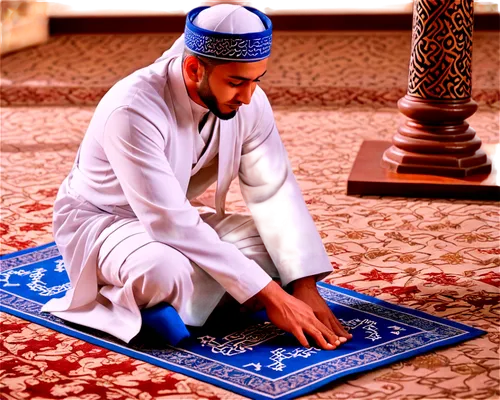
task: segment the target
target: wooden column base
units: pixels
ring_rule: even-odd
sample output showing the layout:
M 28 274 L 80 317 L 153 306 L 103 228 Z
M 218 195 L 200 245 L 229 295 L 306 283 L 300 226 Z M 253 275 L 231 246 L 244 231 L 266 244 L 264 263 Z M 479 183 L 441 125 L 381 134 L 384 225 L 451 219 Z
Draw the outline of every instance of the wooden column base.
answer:
M 411 174 L 431 174 L 435 175 L 456 177 L 461 178 L 477 174 L 489 174 L 491 171 L 491 163 L 483 149 L 479 149 L 472 155 L 467 156 L 451 154 L 441 154 L 437 155 L 431 154 L 420 154 L 407 152 L 392 145 L 383 155 L 382 165 L 393 172 Z
M 411 197 L 464 198 L 475 199 L 500 200 L 500 144 L 483 144 L 482 148 L 492 162 L 492 169 L 490 174 L 480 174 L 459 178 L 421 174 L 395 173 L 381 166 L 381 161 L 384 153 L 393 143 L 382 141 L 364 141 L 360 149 L 348 179 L 347 195 L 385 195 Z

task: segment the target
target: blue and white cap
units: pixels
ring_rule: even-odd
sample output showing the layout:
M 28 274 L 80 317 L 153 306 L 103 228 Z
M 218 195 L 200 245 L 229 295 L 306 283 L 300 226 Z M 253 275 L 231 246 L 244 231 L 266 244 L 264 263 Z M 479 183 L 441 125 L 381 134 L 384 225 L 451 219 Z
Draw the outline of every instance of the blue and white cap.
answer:
M 189 50 L 198 55 L 224 60 L 239 62 L 250 62 L 262 60 L 270 56 L 272 40 L 272 22 L 265 14 L 254 8 L 227 4 L 220 4 L 210 7 L 199 7 L 192 10 L 187 15 L 184 35 L 185 45 Z

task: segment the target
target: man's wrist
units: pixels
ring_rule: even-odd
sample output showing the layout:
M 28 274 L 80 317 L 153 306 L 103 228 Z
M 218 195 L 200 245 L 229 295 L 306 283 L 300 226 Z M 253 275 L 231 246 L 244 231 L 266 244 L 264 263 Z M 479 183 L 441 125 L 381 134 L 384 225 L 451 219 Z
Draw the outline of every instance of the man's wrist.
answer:
M 276 297 L 280 295 L 283 290 L 282 289 L 276 282 L 272 281 L 254 296 L 259 300 L 257 301 L 259 301 L 265 306 L 274 300 L 276 300 Z
M 292 291 L 293 292 L 300 290 L 306 289 L 311 290 L 317 290 L 316 284 L 316 280 L 315 276 L 308 276 L 306 277 L 300 278 L 294 281 L 290 284 Z

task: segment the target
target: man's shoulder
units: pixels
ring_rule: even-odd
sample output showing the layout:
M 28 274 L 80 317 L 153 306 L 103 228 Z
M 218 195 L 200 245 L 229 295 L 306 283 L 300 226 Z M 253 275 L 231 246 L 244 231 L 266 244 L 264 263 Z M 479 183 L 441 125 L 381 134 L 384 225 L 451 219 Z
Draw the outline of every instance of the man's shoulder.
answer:
M 166 139 L 175 123 L 175 115 L 168 107 L 163 97 L 165 77 L 162 82 L 156 77 L 149 78 L 145 73 L 136 74 L 132 74 L 118 82 L 108 91 L 98 104 L 88 129 L 89 134 L 101 137 L 108 126 L 123 126 L 120 124 L 128 124 L 152 135 L 157 134 Z M 127 131 L 115 133 L 121 134 Z
M 133 73 L 117 82 L 107 93 L 105 97 L 108 101 L 113 102 L 118 106 L 132 106 L 136 103 L 142 100 L 148 100 L 153 103 L 161 103 L 164 97 L 163 92 L 166 81 L 165 77 L 150 72 L 148 66 Z
M 117 82 L 104 96 L 95 111 L 110 115 L 116 110 L 127 110 L 139 116 L 157 116 L 161 115 L 167 118 L 171 113 L 164 100 L 164 89 L 166 82 L 165 77 L 148 72 L 147 67 L 137 71 Z

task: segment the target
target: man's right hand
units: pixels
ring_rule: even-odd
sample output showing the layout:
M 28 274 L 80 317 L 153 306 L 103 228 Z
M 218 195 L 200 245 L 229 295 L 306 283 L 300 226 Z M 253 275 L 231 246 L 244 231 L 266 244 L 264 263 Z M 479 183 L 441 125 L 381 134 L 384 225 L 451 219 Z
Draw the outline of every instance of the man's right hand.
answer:
M 311 307 L 284 291 L 276 282 L 272 281 L 254 297 L 264 305 L 264 307 L 271 322 L 279 328 L 294 335 L 301 344 L 306 347 L 310 347 L 305 335 L 306 334 L 313 338 L 318 346 L 325 350 L 331 350 L 348 340 L 343 337 L 339 337 L 322 323 L 315 315 Z

